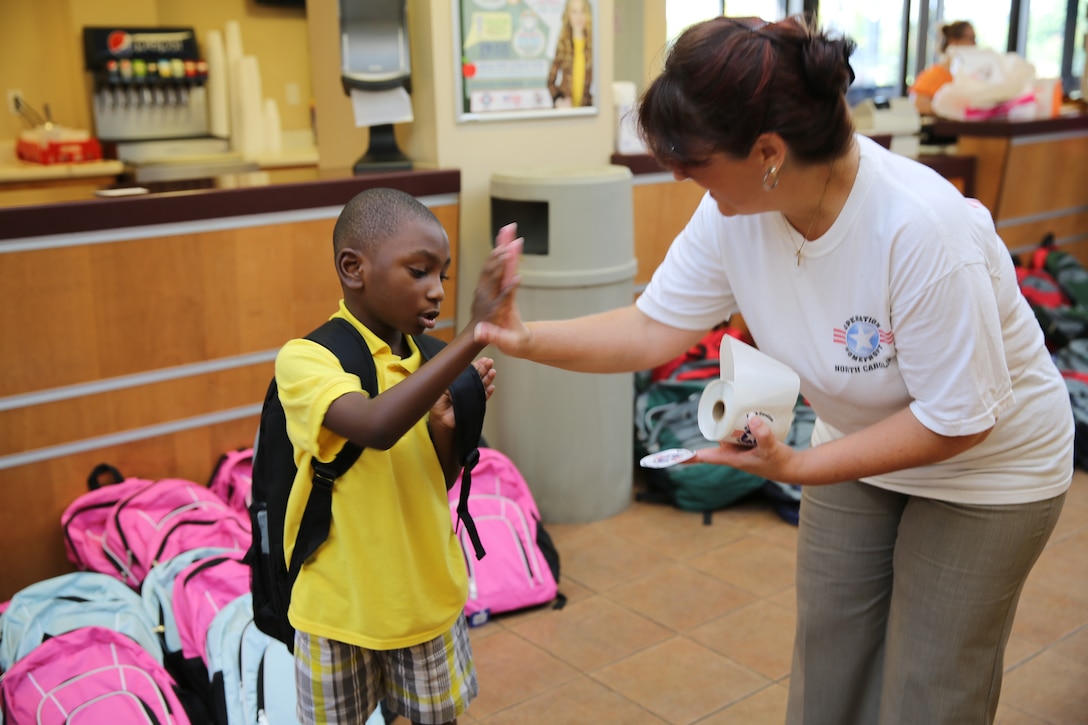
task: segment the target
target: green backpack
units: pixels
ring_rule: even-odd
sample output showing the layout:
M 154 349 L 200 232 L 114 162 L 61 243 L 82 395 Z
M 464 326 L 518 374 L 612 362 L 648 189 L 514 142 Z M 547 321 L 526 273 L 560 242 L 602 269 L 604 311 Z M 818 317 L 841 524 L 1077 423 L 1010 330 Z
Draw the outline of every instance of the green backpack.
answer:
M 672 448 L 702 449 L 716 447 L 719 443 L 705 439 L 697 426 L 699 401 L 705 387 L 716 376 L 700 379 L 678 380 L 671 378 L 651 383 L 635 396 L 635 449 L 638 457 Z M 667 503 L 686 511 L 703 512 L 708 523 L 711 511 L 726 507 L 758 491 L 767 479 L 730 467 L 716 464 L 697 463 L 676 465 L 661 469 L 641 469 L 647 488 L 637 496 L 638 500 Z M 718 360 L 711 360 L 717 370 Z

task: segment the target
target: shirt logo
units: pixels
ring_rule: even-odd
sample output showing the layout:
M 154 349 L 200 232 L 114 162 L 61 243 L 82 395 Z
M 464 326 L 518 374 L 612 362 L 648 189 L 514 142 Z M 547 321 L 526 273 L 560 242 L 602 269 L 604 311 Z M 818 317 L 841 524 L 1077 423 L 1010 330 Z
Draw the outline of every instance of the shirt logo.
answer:
M 840 327 L 833 329 L 833 339 L 836 344 L 843 346 L 847 355 L 853 362 L 867 365 L 849 366 L 851 365 L 836 366 L 836 371 L 852 373 L 886 367 L 891 364 L 891 358 L 873 363 L 878 358 L 886 345 L 891 345 L 894 341 L 894 335 L 889 331 L 883 330 L 877 320 L 871 316 L 858 315 L 850 318 Z

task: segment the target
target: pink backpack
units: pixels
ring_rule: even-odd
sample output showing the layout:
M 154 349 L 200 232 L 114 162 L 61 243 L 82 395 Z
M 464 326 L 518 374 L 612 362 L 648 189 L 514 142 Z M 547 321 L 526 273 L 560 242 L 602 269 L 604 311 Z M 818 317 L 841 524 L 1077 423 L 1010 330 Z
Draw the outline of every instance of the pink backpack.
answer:
M 252 498 L 253 448 L 231 450 L 223 454 L 215 466 L 208 483 L 208 488 L 237 510 L 247 515 Z
M 98 572 L 122 579 L 121 573 L 106 554 L 102 544 L 107 522 L 114 506 L 121 500 L 153 482 L 149 480 L 123 477 L 117 469 L 107 464 L 100 464 L 91 472 L 87 482 L 89 490 L 72 501 L 62 514 L 61 523 L 67 557 L 80 570 Z M 108 474 L 109 480 L 102 480 Z
M 468 569 L 469 591 L 465 612 L 471 626 L 480 626 L 492 615 L 544 604 L 555 600 L 557 609 L 565 603 L 565 598 L 557 592 L 559 557 L 550 537 L 541 524 L 539 512 L 526 481 L 512 461 L 504 454 L 494 449 L 481 447 L 479 461 L 472 470 L 468 506 L 486 553 L 483 558 L 477 559 L 464 527 L 458 526 L 456 509 L 460 495 L 461 479 L 449 490 L 450 513 L 456 526 Z
M 178 573 L 174 580 L 173 599 L 173 613 L 181 645 L 182 657 L 187 660 L 199 659 L 203 667 L 207 665 L 206 643 L 208 630 L 211 622 L 221 609 L 235 599 L 250 592 L 250 568 L 243 562 L 244 550 L 238 550 L 196 560 Z
M 165 725 L 188 725 L 189 719 L 173 688 L 175 683 L 168 673 L 149 653 L 127 636 L 108 628 L 93 626 L 81 628 L 47 639 L 11 667 L 0 681 L 0 703 L 6 725 L 99 725 L 104 722 L 116 725 L 156 722 Z
M 210 546 L 246 550 L 250 542 L 250 522 L 248 517 L 233 509 L 216 494 L 199 484 L 185 479 L 168 478 L 158 480 L 137 489 L 114 504 L 107 519 L 103 536 L 103 549 L 123 582 L 137 590 L 148 571 L 155 563 L 164 561 L 183 551 Z

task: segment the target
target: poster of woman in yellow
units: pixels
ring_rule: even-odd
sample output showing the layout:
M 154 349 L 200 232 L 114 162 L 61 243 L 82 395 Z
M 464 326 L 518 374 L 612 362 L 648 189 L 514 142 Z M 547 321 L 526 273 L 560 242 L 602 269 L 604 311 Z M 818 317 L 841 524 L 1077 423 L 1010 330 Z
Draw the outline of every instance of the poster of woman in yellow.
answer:
M 592 106 L 592 95 L 589 88 L 592 78 L 592 23 L 589 0 L 567 0 L 561 29 L 548 80 L 548 87 L 556 108 Z
M 594 35 L 594 10 L 591 0 L 459 0 L 458 22 L 460 63 L 458 77 L 460 92 L 459 120 L 502 119 L 529 116 L 544 116 L 595 113 L 593 68 L 595 64 Z

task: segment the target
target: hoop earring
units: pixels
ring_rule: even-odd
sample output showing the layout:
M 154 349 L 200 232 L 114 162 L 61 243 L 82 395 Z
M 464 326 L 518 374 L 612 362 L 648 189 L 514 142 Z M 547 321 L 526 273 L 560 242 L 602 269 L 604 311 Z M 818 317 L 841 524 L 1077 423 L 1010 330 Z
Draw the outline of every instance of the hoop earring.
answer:
M 772 165 L 767 170 L 762 180 L 762 186 L 767 191 L 772 191 L 778 186 L 780 169 L 776 166 Z

